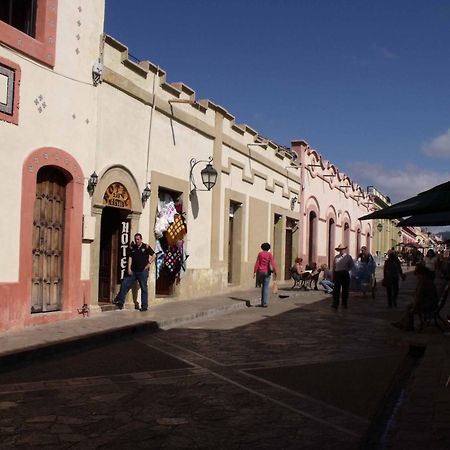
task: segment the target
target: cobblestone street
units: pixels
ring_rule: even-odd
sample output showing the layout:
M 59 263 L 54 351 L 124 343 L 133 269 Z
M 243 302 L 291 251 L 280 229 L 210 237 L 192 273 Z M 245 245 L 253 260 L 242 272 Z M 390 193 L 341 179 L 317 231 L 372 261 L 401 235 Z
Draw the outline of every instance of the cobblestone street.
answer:
M 411 276 L 402 287 L 398 310 L 387 310 L 384 293 L 378 291 L 376 300 L 352 293 L 349 309 L 336 312 L 330 308 L 330 297 L 322 292 L 313 291 L 297 293 L 283 299 L 274 296 L 268 309 L 254 307 L 165 331 L 136 335 L 112 341 L 108 344 L 91 346 L 30 363 L 12 367 L 0 374 L 0 435 L 3 448 L 27 449 L 32 448 L 78 449 L 103 448 L 232 449 L 247 448 L 270 449 L 363 449 L 367 434 L 393 379 L 404 364 L 412 337 L 392 327 L 389 322 L 398 318 L 411 296 Z M 393 429 L 381 440 L 382 447 L 405 448 Z M 446 338 L 431 327 L 417 337 L 435 340 Z M 434 447 L 448 443 L 448 431 Z

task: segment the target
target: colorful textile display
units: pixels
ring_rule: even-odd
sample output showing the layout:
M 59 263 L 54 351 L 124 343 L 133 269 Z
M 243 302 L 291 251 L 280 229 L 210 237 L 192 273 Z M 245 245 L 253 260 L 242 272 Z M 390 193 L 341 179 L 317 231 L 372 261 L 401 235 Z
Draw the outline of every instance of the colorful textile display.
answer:
M 186 228 L 183 220 L 181 215 L 177 214 L 174 219 L 173 223 L 167 228 L 166 238 L 169 245 L 176 245 L 178 241 L 183 239 L 183 238 L 186 233 Z
M 164 262 L 164 267 L 171 273 L 177 273 L 180 271 L 182 262 L 182 255 L 180 250 L 176 247 L 172 247 L 165 253 Z

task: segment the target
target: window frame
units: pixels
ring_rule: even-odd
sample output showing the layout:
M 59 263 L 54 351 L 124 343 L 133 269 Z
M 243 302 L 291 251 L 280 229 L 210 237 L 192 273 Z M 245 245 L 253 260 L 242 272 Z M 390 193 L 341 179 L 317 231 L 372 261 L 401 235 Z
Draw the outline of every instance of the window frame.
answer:
M 4 72 L 13 72 L 13 74 L 3 74 L 8 77 L 8 84 L 7 88 L 8 90 L 12 89 L 12 99 L 11 112 L 5 111 L 0 111 L 0 120 L 18 125 L 19 115 L 19 105 L 20 91 L 19 91 L 21 75 L 21 69 L 19 65 L 7 59 L 0 56 L 0 66 L 5 69 Z M 12 83 L 12 87 L 11 87 L 9 83 Z
M 0 20 L 0 42 L 31 57 L 36 60 L 52 67 L 55 65 L 56 35 L 58 0 L 36 0 L 36 13 L 35 36 L 34 38 L 6 23 Z

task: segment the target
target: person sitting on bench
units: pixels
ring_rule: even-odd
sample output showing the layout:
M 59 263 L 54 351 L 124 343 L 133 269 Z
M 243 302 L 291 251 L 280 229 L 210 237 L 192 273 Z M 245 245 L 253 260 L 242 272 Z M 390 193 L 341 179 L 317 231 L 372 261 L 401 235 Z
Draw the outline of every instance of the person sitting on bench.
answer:
M 332 280 L 333 280 L 333 276 L 332 271 L 328 268 L 327 264 L 322 264 L 321 268 L 322 270 L 322 278 L 319 282 L 318 284 L 323 287 L 325 291 L 329 294 L 333 293 L 334 284 Z

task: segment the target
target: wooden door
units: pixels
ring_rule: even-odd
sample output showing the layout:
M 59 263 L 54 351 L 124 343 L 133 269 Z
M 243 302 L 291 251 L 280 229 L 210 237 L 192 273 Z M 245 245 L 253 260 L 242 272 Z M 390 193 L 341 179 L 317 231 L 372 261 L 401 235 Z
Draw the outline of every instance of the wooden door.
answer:
M 233 250 L 234 230 L 234 212 L 229 214 L 229 223 L 228 228 L 229 226 L 228 241 L 228 282 L 230 285 L 233 281 Z
M 292 227 L 288 227 L 290 228 L 286 228 L 285 245 L 285 268 L 284 279 L 288 281 L 291 277 L 291 275 L 290 270 L 293 264 L 292 258 L 293 238 Z
M 39 170 L 37 176 L 36 195 L 34 205 L 32 246 L 32 284 L 31 313 L 54 311 L 61 309 L 62 304 L 63 270 L 64 224 L 66 187 L 67 181 L 63 173 L 54 168 L 44 167 Z
M 129 235 L 130 221 L 125 218 L 129 215 L 129 210 L 124 210 L 112 207 L 105 207 L 102 213 L 101 228 L 100 250 L 99 271 L 99 279 L 98 302 L 111 302 L 115 296 L 122 278 L 121 261 L 124 257 L 126 265 L 126 249 L 129 243 Z

